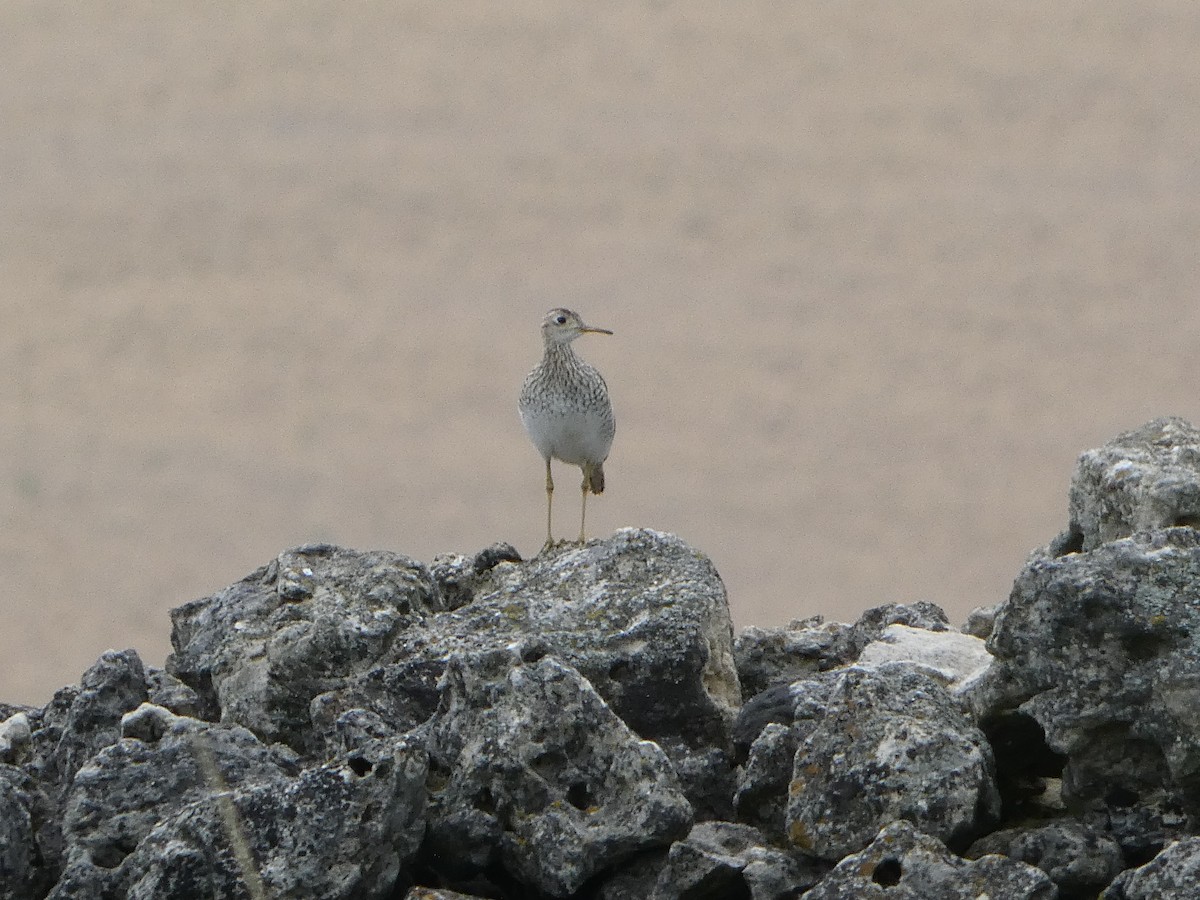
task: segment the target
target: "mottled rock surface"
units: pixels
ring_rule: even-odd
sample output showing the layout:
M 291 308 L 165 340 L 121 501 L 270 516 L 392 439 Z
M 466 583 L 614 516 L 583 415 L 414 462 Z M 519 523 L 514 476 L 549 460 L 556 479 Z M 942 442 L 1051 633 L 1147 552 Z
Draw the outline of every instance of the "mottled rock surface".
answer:
M 822 615 L 796 621 L 783 628 L 746 627 L 736 638 L 734 651 L 744 699 L 748 700 L 768 688 L 789 684 L 802 678 L 856 661 L 866 646 L 880 638 L 889 626 L 900 625 L 932 631 L 949 630 L 950 626 L 943 610 L 926 600 L 910 604 L 889 604 L 869 609 L 854 623 L 825 622 Z
M 1007 900 L 1053 900 L 1057 893 L 1053 882 L 1037 868 L 999 856 L 987 856 L 970 862 L 951 853 L 937 840 L 920 833 L 905 821 L 885 827 L 866 848 L 843 859 L 814 889 L 803 895 L 804 900 L 980 900 L 984 898 L 1003 898 Z
M 67 847 L 66 867 L 52 896 L 155 898 L 183 896 L 236 896 L 252 882 L 260 883 L 267 896 L 345 898 L 389 896 L 402 866 L 413 858 L 424 833 L 425 752 L 406 743 L 376 746 L 369 752 L 302 769 L 290 749 L 264 746 L 248 730 L 235 726 L 212 726 L 148 705 L 125 717 L 124 737 L 99 752 L 76 776 L 69 792 L 64 830 Z
M 897 820 L 909 821 L 925 833 L 960 846 L 995 823 L 999 813 L 999 796 L 994 781 L 993 753 L 983 734 L 939 682 L 905 665 L 894 663 L 871 671 L 851 666 L 830 683 L 818 684 L 802 714 L 812 722 L 795 754 L 786 810 L 787 837 L 796 849 L 833 862 L 865 845 L 882 827 Z
M 688 836 L 672 845 L 654 886 L 651 900 L 681 900 L 698 897 L 737 897 L 752 900 L 789 900 L 816 883 L 826 868 L 816 861 L 782 851 L 771 846 L 762 833 L 749 826 L 726 822 L 707 822 L 696 825 Z
M 708 559 L 673 536 L 633 529 L 581 547 L 561 546 L 526 562 L 501 542 L 474 555 L 439 555 L 429 566 L 399 554 L 313 545 L 293 549 L 224 591 L 174 610 L 173 656 L 164 670 L 144 666 L 134 651 L 111 651 L 42 709 L 0 704 L 0 900 L 155 900 L 168 897 L 287 897 L 431 900 L 944 900 L 1002 898 L 1143 900 L 1200 897 L 1200 437 L 1182 420 L 1157 420 L 1083 456 L 1073 481 L 1068 529 L 1030 557 L 1008 599 L 979 609 L 960 631 L 931 603 L 893 604 L 869 610 L 854 624 L 805 619 L 782 629 L 750 628 L 734 639 L 724 587 Z
M 427 729 L 432 771 L 427 856 L 441 863 L 443 872 L 456 880 L 470 880 L 500 862 L 513 878 L 551 896 L 564 897 L 578 891 L 589 878 L 642 851 L 669 844 L 687 832 L 693 816 L 670 761 L 657 745 L 638 738 L 611 710 L 578 671 L 549 656 L 528 663 L 500 651 L 484 664 L 453 659 L 446 673 L 442 707 Z
M 1068 818 L 1038 826 L 1025 826 L 997 831 L 976 841 L 965 854 L 967 858 L 978 859 L 988 855 L 1000 855 L 1035 866 L 1045 872 L 1058 887 L 1061 898 L 1093 897 L 1123 869 L 1123 856 L 1117 843 L 1100 829 Z
M 414 727 L 432 715 L 438 703 L 437 681 L 451 656 L 470 661 L 519 642 L 531 654 L 551 653 L 583 674 L 618 715 L 641 736 L 658 742 L 678 764 L 686 785 L 701 803 L 711 781 L 727 776 L 730 730 L 740 699 L 727 597 L 711 562 L 674 537 L 651 531 L 626 529 L 606 541 L 554 550 L 528 562 L 514 562 L 500 550 L 467 558 L 441 557 L 435 568 L 439 581 L 421 564 L 396 554 L 361 553 L 320 545 L 289 552 L 225 592 L 175 610 L 171 672 L 209 699 L 224 721 L 240 723 L 268 739 L 285 741 L 302 752 L 313 752 L 314 719 L 319 731 L 348 709 L 367 708 L 399 731 Z
M 1067 534 L 1062 540 L 1062 548 L 1090 552 L 1103 544 L 1143 532 L 1179 526 L 1200 526 L 1200 431 L 1183 419 L 1167 417 L 1153 420 L 1140 428 L 1123 433 L 1103 446 L 1081 454 L 1070 488 L 1070 520 Z
M 1191 837 L 1172 844 L 1144 866 L 1122 873 L 1101 895 L 1101 900 L 1192 900 L 1200 895 L 1200 838 Z
M 1010 599 L 1000 613 L 988 646 L 997 659 L 991 679 L 999 707 L 1018 708 L 1039 723 L 1049 747 L 1066 757 L 1062 791 L 1067 802 L 1127 808 L 1138 798 L 1163 801 L 1184 819 L 1200 813 L 1200 606 L 1194 599 L 1200 586 L 1200 533 L 1190 528 L 1174 528 L 1112 541 L 1088 553 L 1034 558 L 1017 580 Z

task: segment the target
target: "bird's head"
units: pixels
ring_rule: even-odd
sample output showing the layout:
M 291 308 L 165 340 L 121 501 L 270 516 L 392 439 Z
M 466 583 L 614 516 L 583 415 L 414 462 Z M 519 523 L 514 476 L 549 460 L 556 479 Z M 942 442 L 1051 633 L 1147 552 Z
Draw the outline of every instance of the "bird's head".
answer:
M 563 345 L 568 344 L 581 335 L 589 333 L 606 334 L 613 334 L 609 330 L 586 325 L 579 315 L 571 310 L 563 308 L 550 309 L 542 322 L 542 331 L 544 340 L 547 345 Z

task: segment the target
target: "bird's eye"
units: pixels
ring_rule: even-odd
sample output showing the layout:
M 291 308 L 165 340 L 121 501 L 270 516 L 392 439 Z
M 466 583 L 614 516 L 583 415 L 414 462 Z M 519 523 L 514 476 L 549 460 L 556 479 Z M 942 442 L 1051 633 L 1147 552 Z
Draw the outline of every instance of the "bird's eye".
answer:
M 558 315 L 555 320 L 556 324 L 562 325 L 566 324 L 567 320 L 566 316 L 562 315 Z

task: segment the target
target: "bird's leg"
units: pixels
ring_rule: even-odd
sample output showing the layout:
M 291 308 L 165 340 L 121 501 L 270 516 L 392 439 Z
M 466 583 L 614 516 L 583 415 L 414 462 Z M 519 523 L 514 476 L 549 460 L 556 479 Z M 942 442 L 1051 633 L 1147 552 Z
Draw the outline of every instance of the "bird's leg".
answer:
M 590 476 L 589 467 L 583 466 L 583 479 L 581 487 L 582 491 L 581 518 L 579 542 L 582 546 L 586 541 L 585 534 L 586 504 L 590 486 Z
M 549 458 L 546 458 L 546 470 L 545 485 L 547 497 L 547 538 L 543 550 L 554 547 L 554 543 L 552 535 L 552 498 L 554 487 L 551 471 L 551 463 Z

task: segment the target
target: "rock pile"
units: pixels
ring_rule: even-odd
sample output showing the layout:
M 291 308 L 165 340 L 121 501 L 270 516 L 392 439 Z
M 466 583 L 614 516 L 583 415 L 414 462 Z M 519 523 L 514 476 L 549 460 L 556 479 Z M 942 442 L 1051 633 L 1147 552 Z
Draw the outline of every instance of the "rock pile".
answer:
M 427 898 L 586 898 L 590 900 L 806 900 L 978 898 L 1192 898 L 1200 896 L 1200 483 L 1200 433 L 1181 420 L 1162 418 L 1082 456 L 1071 487 L 1069 527 L 1030 559 L 1007 601 L 976 612 L 961 630 L 931 603 L 878 607 L 851 625 L 809 619 L 778 629 L 746 628 L 735 640 L 723 585 L 708 559 L 673 536 L 632 528 L 583 547 L 558 548 L 525 562 L 506 544 L 424 565 L 402 555 L 315 545 L 290 550 L 230 588 L 173 611 L 172 655 L 164 671 L 144 666 L 134 651 L 110 652 L 41 710 L 0 704 L 0 898 Z

